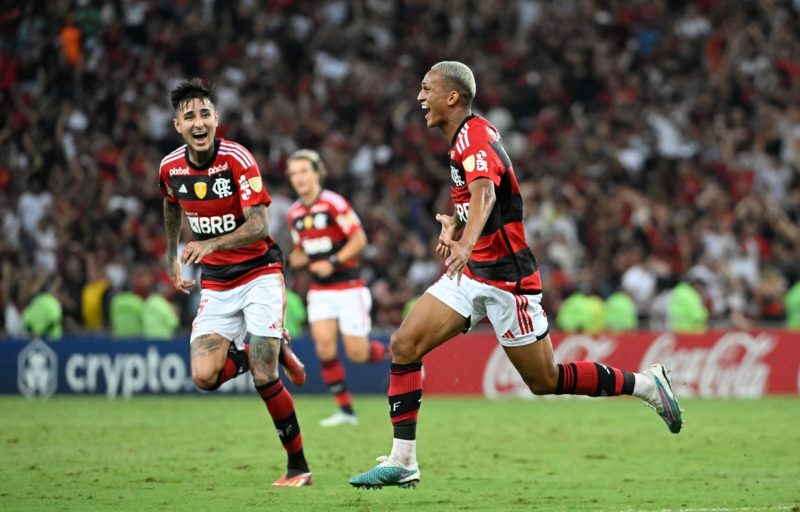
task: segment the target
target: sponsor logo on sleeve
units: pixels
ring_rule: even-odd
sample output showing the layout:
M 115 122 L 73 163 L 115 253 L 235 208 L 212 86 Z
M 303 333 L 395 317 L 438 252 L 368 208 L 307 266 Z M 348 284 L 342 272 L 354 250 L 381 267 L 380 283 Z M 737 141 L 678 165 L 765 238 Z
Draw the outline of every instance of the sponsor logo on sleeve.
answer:
M 244 175 L 241 175 L 239 179 L 240 196 L 243 201 L 248 201 L 251 195 L 252 195 L 252 191 L 249 183 Z
M 486 151 L 480 149 L 476 154 L 476 167 L 478 172 L 488 172 L 488 163 L 486 159 L 487 155 Z
M 463 161 L 463 166 L 466 172 L 471 172 L 475 170 L 475 156 L 473 155 L 468 155 Z
M 256 176 L 248 179 L 248 182 L 251 188 L 254 192 L 258 193 L 262 190 L 263 186 L 262 180 L 260 176 Z

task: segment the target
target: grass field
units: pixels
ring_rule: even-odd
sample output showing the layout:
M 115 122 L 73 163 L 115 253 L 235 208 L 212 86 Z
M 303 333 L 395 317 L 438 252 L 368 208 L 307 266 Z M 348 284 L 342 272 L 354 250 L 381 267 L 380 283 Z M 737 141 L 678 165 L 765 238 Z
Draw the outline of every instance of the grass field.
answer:
M 139 397 L 129 401 L 90 397 L 28 401 L 15 397 L 0 397 L 0 511 L 186 510 L 345 511 L 668 510 L 711 511 L 800 510 L 800 400 L 796 397 L 755 400 L 684 400 L 688 424 L 680 435 L 671 435 L 656 414 L 633 399 L 595 399 L 504 401 L 426 397 L 421 413 L 418 448 L 422 479 L 418 489 L 355 490 L 346 483 L 351 475 L 374 466 L 374 457 L 387 453 L 392 442 L 384 397 L 355 397 L 361 423 L 358 427 L 320 428 L 316 423 L 334 410 L 329 397 L 297 396 L 296 402 L 309 461 L 316 480 L 313 486 L 300 489 L 271 489 L 270 484 L 285 468 L 285 458 L 264 406 L 257 397 L 197 396 L 166 398 Z

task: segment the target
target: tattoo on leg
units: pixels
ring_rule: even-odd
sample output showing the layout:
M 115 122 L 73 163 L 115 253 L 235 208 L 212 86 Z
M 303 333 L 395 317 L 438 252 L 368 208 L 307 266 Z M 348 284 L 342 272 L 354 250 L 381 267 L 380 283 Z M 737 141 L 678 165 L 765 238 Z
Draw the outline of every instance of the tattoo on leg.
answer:
M 250 356 L 250 364 L 254 377 L 263 376 L 272 379 L 277 378 L 277 370 L 278 350 L 279 344 L 277 338 L 270 338 L 252 335 L 251 337 L 249 354 Z
M 203 357 L 221 350 L 226 349 L 227 340 L 217 335 L 211 334 L 206 334 L 195 338 L 191 345 L 191 359 Z

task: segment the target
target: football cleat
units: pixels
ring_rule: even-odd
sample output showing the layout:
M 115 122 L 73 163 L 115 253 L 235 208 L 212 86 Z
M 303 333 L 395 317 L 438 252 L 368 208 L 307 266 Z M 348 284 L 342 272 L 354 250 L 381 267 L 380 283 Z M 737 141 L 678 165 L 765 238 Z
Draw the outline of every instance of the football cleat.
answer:
M 669 377 L 669 370 L 660 364 L 653 364 L 643 373 L 653 381 L 654 385 L 653 390 L 647 398 L 644 404 L 655 410 L 667 425 L 670 431 L 675 434 L 679 433 L 683 425 L 682 410 L 673 392 Z
M 420 480 L 420 472 L 416 464 L 412 467 L 404 467 L 398 462 L 386 456 L 377 457 L 379 464 L 374 468 L 351 478 L 349 482 L 353 487 L 368 489 L 380 489 L 385 486 L 396 486 L 402 488 L 415 488 L 418 484 Z
M 343 425 L 350 425 L 354 426 L 358 425 L 358 419 L 355 415 L 347 413 L 343 411 L 339 410 L 331 416 L 320 421 L 320 426 L 325 427 L 331 427 Z
M 291 337 L 288 331 L 284 328 L 279 355 L 279 362 L 284 368 L 286 375 L 293 384 L 297 386 L 303 386 L 306 381 L 306 372 L 303 364 L 291 348 Z
M 300 487 L 312 485 L 313 481 L 311 472 L 305 472 L 289 477 L 288 473 L 277 480 L 271 485 L 274 487 Z

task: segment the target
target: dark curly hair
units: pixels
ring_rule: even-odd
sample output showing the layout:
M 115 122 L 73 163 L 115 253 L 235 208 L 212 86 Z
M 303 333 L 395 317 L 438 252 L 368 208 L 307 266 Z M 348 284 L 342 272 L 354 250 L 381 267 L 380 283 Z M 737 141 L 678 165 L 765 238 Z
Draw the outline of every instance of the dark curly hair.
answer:
M 193 78 L 182 82 L 174 89 L 170 93 L 170 100 L 174 109 L 177 110 L 187 102 L 192 99 L 196 98 L 203 99 L 207 99 L 213 104 L 214 102 L 211 88 L 206 86 L 200 78 Z

